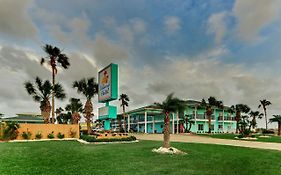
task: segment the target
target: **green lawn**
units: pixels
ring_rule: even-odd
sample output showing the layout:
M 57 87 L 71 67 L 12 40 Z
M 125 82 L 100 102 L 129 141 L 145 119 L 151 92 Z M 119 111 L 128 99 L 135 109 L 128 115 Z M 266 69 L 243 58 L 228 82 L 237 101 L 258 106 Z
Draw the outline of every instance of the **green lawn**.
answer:
M 53 141 L 49 142 L 11 143 L 0 143 L 0 175 L 11 174 L 50 174 L 54 175 L 59 174 L 80 174 L 84 175 L 89 174 L 94 174 L 111 175 L 118 174 L 139 175 L 143 174 L 152 175 L 174 174 L 205 175 L 259 175 L 281 175 L 281 152 L 277 151 L 253 149 L 218 145 L 179 143 L 171 144 L 176 147 L 189 153 L 186 155 L 161 155 L 151 152 L 152 148 L 161 146 L 161 142 L 151 141 L 141 141 L 140 143 L 128 144 L 92 145 L 84 145 L 74 141 Z
M 233 134 L 209 134 L 211 135 L 207 134 L 197 134 L 200 136 L 206 136 L 210 137 L 215 138 L 227 139 L 236 140 L 235 137 L 239 135 Z M 270 138 L 262 138 L 258 136 L 257 135 L 257 140 L 250 140 L 253 141 L 266 142 L 270 142 L 281 143 L 281 137 L 279 136 L 270 136 Z

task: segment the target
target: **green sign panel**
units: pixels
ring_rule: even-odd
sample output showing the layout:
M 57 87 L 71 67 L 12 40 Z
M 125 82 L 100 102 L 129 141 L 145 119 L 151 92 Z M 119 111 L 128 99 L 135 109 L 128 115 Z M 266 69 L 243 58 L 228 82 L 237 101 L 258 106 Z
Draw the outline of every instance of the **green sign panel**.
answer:
M 107 119 L 116 119 L 117 115 L 117 107 L 115 106 L 105 106 L 98 109 L 99 116 L 98 118 L 102 120 Z
M 99 102 L 104 103 L 114 100 L 118 99 L 118 65 L 116 64 L 111 64 L 109 65 L 100 71 L 99 70 L 98 77 L 99 87 L 98 100 Z

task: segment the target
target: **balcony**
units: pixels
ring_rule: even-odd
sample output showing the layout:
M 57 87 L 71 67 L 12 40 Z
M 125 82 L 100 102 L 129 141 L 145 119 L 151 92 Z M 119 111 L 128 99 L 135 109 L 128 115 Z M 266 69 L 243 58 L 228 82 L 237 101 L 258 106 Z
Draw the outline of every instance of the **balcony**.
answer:
M 235 121 L 234 117 L 224 117 L 224 120 L 227 121 Z

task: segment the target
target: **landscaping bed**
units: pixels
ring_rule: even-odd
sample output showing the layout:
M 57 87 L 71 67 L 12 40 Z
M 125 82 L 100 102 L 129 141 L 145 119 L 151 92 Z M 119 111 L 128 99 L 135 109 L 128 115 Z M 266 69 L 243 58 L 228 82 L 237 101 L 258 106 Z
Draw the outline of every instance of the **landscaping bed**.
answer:
M 91 135 L 84 135 L 80 136 L 81 139 L 86 141 L 89 142 L 122 142 L 135 141 L 137 140 L 135 136 L 130 136 L 118 138 L 98 138 L 97 136 Z

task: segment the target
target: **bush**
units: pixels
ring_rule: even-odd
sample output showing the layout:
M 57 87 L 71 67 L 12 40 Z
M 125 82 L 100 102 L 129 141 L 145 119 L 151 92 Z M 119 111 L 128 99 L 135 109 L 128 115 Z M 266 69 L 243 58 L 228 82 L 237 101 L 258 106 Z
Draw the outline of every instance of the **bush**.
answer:
M 89 135 L 84 135 L 80 137 L 82 138 L 80 139 L 82 139 L 88 142 L 111 142 L 126 141 L 135 141 L 136 139 L 136 137 L 134 136 L 132 136 L 124 138 L 105 138 L 97 139 L 96 137 Z
M 95 136 L 87 135 L 81 135 L 80 139 L 81 137 L 81 139 L 86 141 L 89 142 L 95 142 L 96 141 L 96 137 Z
M 54 131 L 50 132 L 52 133 L 49 133 L 47 137 L 50 139 L 51 139 L 55 138 L 54 133 Z
M 274 131 L 270 130 L 262 129 L 262 134 L 274 134 Z
M 35 136 L 35 139 L 41 139 L 42 137 L 42 136 L 41 132 L 37 132 Z
M 13 140 L 17 138 L 19 131 L 18 133 L 19 124 L 15 122 L 6 122 L 3 127 L 4 128 L 3 130 L 3 134 L 2 136 L 3 140 Z
M 57 134 L 57 137 L 60 139 L 62 139 L 66 136 L 60 132 Z
M 31 138 L 32 133 L 28 131 L 24 132 L 23 132 L 21 136 L 25 139 L 28 140 Z

